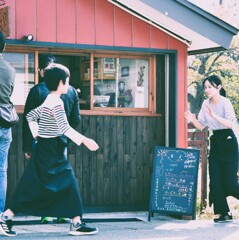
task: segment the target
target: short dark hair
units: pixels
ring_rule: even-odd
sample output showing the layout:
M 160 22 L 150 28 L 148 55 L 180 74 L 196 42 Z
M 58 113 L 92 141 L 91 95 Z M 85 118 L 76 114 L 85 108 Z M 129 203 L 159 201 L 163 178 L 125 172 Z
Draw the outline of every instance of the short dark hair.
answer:
M 38 65 L 39 69 L 45 69 L 50 63 L 54 63 L 56 62 L 56 58 L 51 54 L 41 54 L 43 55 L 39 55 L 39 63 Z
M 62 79 L 63 84 L 65 84 L 68 77 L 70 77 L 70 72 L 68 68 L 61 64 L 53 63 L 51 63 L 45 68 L 44 73 L 44 80 L 49 91 L 56 91 L 59 84 Z
M 1 31 L 0 34 L 0 52 L 3 52 L 6 42 L 6 40 L 4 35 Z

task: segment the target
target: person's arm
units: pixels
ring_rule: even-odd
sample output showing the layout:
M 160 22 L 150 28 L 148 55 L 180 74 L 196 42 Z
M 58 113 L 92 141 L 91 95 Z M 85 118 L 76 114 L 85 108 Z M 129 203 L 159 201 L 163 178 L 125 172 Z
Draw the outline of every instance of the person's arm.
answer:
M 70 126 L 75 129 L 76 129 L 80 122 L 80 107 L 78 95 L 75 89 L 72 86 L 70 93 L 71 93 L 72 101 L 72 108 L 70 112 L 68 117 Z
M 36 139 L 38 135 L 38 119 L 39 119 L 41 114 L 42 108 L 41 106 L 38 107 L 32 110 L 26 115 L 26 119 L 27 119 L 30 130 L 33 138 Z
M 89 138 L 88 138 L 74 130 L 73 128 L 70 128 L 63 134 L 69 138 L 79 146 L 83 143 L 88 149 L 92 151 L 96 151 L 99 147 L 97 143 L 93 140 Z
M 27 97 L 23 115 L 22 130 L 22 149 L 27 159 L 30 158 L 32 150 L 33 137 L 30 130 L 26 117 L 27 113 L 29 112 L 36 107 L 36 105 L 34 89 L 31 89 Z
M 194 125 L 194 127 L 195 127 L 200 130 L 202 131 L 204 128 L 204 126 L 197 120 L 196 115 L 190 112 L 191 111 L 186 111 L 184 115 L 186 119 Z
M 234 127 L 236 122 L 236 118 L 234 110 L 232 105 L 230 101 L 228 99 L 225 103 L 226 105 L 224 106 L 225 112 L 225 117 L 221 117 L 216 114 L 209 106 L 206 106 L 207 112 L 209 115 L 221 124 L 226 128 L 232 128 Z
M 63 134 L 69 138 L 79 146 L 83 143 L 88 149 L 92 151 L 96 151 L 99 147 L 97 143 L 93 140 L 89 138 L 88 138 L 83 135 L 79 133 L 71 127 L 70 126 L 67 120 L 66 113 L 65 115 L 64 107 L 59 105 L 55 107 L 53 111 L 56 122 L 60 130 Z

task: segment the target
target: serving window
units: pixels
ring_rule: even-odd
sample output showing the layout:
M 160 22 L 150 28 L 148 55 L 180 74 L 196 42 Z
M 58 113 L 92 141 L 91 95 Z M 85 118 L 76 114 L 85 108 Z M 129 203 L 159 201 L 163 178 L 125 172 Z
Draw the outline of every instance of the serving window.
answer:
M 51 50 L 51 54 L 56 58 L 56 62 L 64 65 L 70 69 L 70 84 L 77 90 L 80 102 L 81 114 L 88 114 L 92 115 L 103 114 L 109 115 L 122 114 L 131 115 L 138 114 L 142 115 L 154 113 L 153 107 L 154 105 L 154 85 L 152 80 L 154 61 L 154 57 L 150 55 L 122 55 L 118 53 L 114 55 L 104 54 L 99 54 L 83 52 Z M 28 93 L 33 86 L 39 82 L 38 69 L 38 59 L 40 55 L 47 54 L 46 49 L 38 50 L 31 49 L 31 52 L 25 53 L 23 49 L 19 50 L 10 49 L 12 52 L 4 52 L 4 57 L 16 70 L 16 75 L 14 91 L 11 100 L 17 107 L 19 113 L 23 112 L 24 107 Z
M 149 91 L 150 77 L 149 70 L 150 62 L 149 58 L 137 57 L 131 57 L 96 56 L 92 58 L 92 64 L 90 59 L 82 61 L 82 65 L 81 67 L 82 71 L 81 75 L 82 79 L 82 100 L 85 101 L 85 109 L 105 108 L 128 109 L 149 109 Z M 90 92 L 91 86 L 93 94 L 91 96 Z

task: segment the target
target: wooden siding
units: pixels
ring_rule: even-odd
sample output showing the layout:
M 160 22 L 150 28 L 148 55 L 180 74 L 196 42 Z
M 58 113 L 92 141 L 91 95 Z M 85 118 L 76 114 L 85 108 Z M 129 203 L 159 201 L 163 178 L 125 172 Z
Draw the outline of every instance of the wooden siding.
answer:
M 143 21 L 137 18 L 134 18 L 133 21 L 133 38 L 132 36 L 133 47 L 150 48 L 150 25 Z
M 36 0 L 27 0 L 19 1 L 19 0 L 14 2 L 16 3 L 15 8 L 16 6 L 15 13 L 16 21 L 9 21 L 16 24 L 15 29 L 15 37 L 13 38 L 20 39 L 25 35 L 31 34 L 35 37 L 37 32 L 36 29 L 37 24 L 36 19 L 37 12 L 36 11 Z M 10 11 L 14 11 L 14 9 L 10 9 Z
M 165 136 L 164 131 L 164 122 L 162 118 L 158 117 L 122 117 L 100 116 L 83 116 L 78 130 L 85 135 L 94 139 L 98 142 L 100 149 L 96 152 L 91 152 L 84 146 L 79 147 L 72 143 L 68 146 L 68 156 L 75 172 L 86 209 L 95 211 L 108 210 L 143 210 L 148 209 L 154 148 L 157 145 L 165 145 L 164 140 Z M 13 127 L 13 141 L 11 145 L 9 156 L 8 183 L 8 190 L 7 199 L 10 200 L 13 195 L 16 186 L 19 181 L 28 160 L 25 160 L 21 149 L 22 145 L 22 130 L 21 126 L 22 122 L 22 116 L 20 116 L 20 121 L 18 125 Z
M 25 35 L 32 33 L 34 36 L 34 41 L 43 42 L 98 45 L 103 46 L 125 47 L 140 48 L 152 48 L 166 50 L 174 50 L 178 52 L 177 67 L 177 73 L 178 89 L 177 96 L 178 110 L 177 147 L 187 147 L 187 124 L 183 114 L 187 107 L 186 93 L 187 75 L 187 45 L 157 28 L 147 23 L 133 15 L 117 7 L 106 0 L 35 0 L 6 0 L 5 6 L 10 6 L 10 26 L 11 32 L 10 39 L 20 39 Z
M 77 37 L 76 39 L 77 43 L 86 44 L 91 44 L 91 45 L 95 44 L 95 34 L 94 36 L 95 30 L 95 16 L 94 11 L 95 7 L 94 0 L 86 0 L 88 1 L 82 0 L 78 0 L 77 3 L 76 10 L 77 8 L 77 14 L 76 18 L 77 24 L 76 31 Z
M 113 46 L 113 40 L 114 36 L 113 32 L 114 28 L 114 6 L 110 3 L 108 1 L 96 0 L 95 17 L 95 33 L 96 45 L 102 45 Z
M 176 40 L 169 45 L 168 35 L 164 32 L 123 10 L 115 6 L 106 0 L 50 0 L 6 0 L 6 6 L 10 6 L 10 26 L 11 32 L 10 39 L 21 39 L 23 35 L 34 34 L 34 41 L 79 44 L 87 44 L 113 46 L 119 46 L 143 48 L 178 49 L 182 49 L 178 44 L 179 40 Z M 181 44 L 186 46 L 184 43 Z
M 50 0 L 52 1 L 46 0 L 40 0 L 42 1 L 37 1 L 37 10 L 36 8 L 37 13 L 36 15 L 37 21 L 36 36 L 33 37 L 36 37 L 42 41 L 51 42 L 55 42 L 57 41 L 56 36 L 56 30 L 57 18 L 56 16 L 57 12 L 55 11 L 51 11 L 50 14 L 46 14 L 46 7 L 47 5 L 47 9 L 53 9 L 56 5 L 56 0 Z
M 164 49 L 168 49 L 168 36 L 165 32 L 161 31 L 155 27 L 152 26 L 150 32 L 150 39 L 151 39 L 150 43 L 150 47 L 153 48 Z
M 76 15 L 76 1 L 62 0 L 56 2 L 57 20 L 56 30 L 57 34 L 57 42 L 71 43 L 76 41 L 76 23 L 75 19 Z M 47 7 L 47 4 L 44 6 Z
M 131 15 L 124 11 L 120 9 L 116 9 L 115 11 L 114 24 L 114 45 L 117 46 L 126 46 L 124 47 L 132 46 L 132 28 L 133 26 L 132 21 L 133 17 Z

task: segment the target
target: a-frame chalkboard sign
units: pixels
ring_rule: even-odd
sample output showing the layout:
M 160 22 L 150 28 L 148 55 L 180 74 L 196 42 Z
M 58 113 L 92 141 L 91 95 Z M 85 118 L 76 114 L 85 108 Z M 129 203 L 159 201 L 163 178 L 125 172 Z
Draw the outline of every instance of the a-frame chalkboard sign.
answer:
M 187 216 L 192 216 L 192 219 L 195 219 L 196 215 L 196 205 L 197 189 L 198 169 L 200 153 L 200 150 L 156 146 L 154 156 L 154 163 L 152 176 L 151 191 L 149 208 L 148 221 L 152 217 L 154 212 L 158 212 L 178 215 Z

